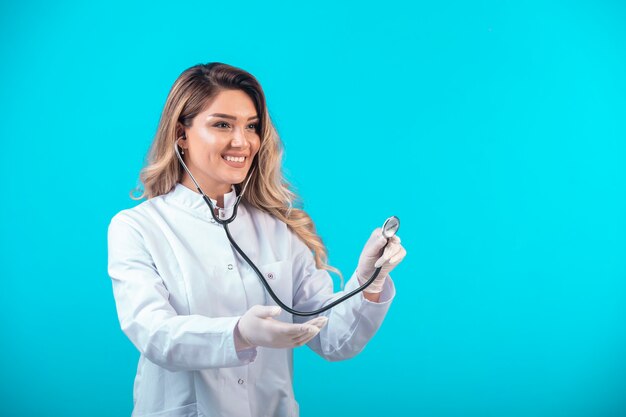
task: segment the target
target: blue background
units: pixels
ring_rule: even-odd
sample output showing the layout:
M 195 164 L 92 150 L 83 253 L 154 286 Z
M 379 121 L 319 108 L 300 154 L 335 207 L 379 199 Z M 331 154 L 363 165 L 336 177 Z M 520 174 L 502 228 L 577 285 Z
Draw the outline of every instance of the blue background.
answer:
M 132 411 L 132 385 L 139 353 L 119 329 L 107 266 L 106 228 L 112 215 L 136 204 L 127 195 L 135 185 L 169 88 L 185 67 L 218 60 L 246 69 L 260 80 L 267 95 L 270 112 L 285 143 L 285 171 L 302 198 L 330 252 L 330 262 L 349 276 L 370 232 L 392 213 L 402 220 L 400 236 L 408 254 L 393 274 L 398 294 L 381 329 L 360 355 L 349 361 L 328 363 L 306 348 L 296 350 L 295 387 L 302 416 L 336 415 L 503 416 L 626 416 L 626 5 L 617 1 L 493 1 L 433 2 L 415 5 L 393 1 L 372 3 L 146 2 L 2 2 L 0 17 L 3 150 L 0 161 L 2 183 L 1 226 L 1 414 L 15 416 L 125 416 Z

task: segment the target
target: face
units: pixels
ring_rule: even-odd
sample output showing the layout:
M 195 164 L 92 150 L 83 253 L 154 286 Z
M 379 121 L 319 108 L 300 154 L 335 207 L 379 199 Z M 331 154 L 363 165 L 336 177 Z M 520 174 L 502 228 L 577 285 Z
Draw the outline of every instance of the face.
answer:
M 240 90 L 226 90 L 219 93 L 205 110 L 197 115 L 192 121 L 192 127 L 185 128 L 186 140 L 179 140 L 179 144 L 184 150 L 184 161 L 204 192 L 208 195 L 213 197 L 222 195 L 231 191 L 231 185 L 240 183 L 245 180 L 254 158 L 260 147 L 260 138 L 257 132 L 259 117 L 253 102 L 247 94 Z M 192 189 L 196 188 L 186 172 L 182 182 Z

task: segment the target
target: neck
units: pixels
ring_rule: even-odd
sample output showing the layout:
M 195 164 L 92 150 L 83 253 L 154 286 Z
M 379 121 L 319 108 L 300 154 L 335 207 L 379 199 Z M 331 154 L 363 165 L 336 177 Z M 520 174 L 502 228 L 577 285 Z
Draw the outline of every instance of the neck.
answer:
M 216 201 L 218 207 L 224 208 L 224 194 L 232 191 L 231 186 L 217 187 L 214 186 L 212 187 L 207 184 L 203 184 L 202 182 L 198 181 L 199 184 L 203 192 L 210 198 Z M 199 193 L 195 184 L 191 179 L 186 172 L 181 182 L 181 184 L 194 191 Z

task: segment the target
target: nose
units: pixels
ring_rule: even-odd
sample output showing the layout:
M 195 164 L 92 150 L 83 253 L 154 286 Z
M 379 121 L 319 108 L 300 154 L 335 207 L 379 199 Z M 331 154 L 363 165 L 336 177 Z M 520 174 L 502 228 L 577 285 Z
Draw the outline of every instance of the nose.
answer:
M 246 146 L 247 142 L 243 129 L 234 129 L 233 138 L 232 136 L 231 145 L 234 147 L 242 147 Z

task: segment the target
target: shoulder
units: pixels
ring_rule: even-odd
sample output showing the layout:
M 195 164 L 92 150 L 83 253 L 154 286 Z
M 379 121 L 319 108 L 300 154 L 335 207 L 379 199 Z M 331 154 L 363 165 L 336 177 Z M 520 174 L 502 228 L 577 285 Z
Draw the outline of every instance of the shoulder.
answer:
M 155 216 L 155 204 L 162 196 L 158 196 L 144 201 L 131 208 L 121 210 L 111 217 L 107 230 L 107 237 L 110 247 L 119 248 L 123 248 L 128 251 L 139 246 L 143 247 L 150 241 L 156 227 Z
M 140 230 L 147 227 L 151 227 L 152 219 L 153 217 L 150 213 L 154 211 L 155 207 L 163 198 L 163 196 L 157 196 L 142 202 L 131 208 L 124 209 L 116 213 L 111 219 L 109 223 L 109 229 L 113 225 L 122 225 L 129 226 L 135 229 Z

